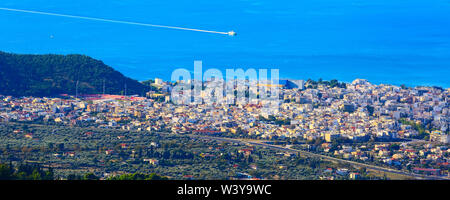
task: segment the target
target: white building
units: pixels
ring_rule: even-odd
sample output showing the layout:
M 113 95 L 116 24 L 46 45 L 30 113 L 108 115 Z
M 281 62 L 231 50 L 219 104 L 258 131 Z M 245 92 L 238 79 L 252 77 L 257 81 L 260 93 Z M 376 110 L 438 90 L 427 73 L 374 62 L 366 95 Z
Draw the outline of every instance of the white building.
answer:
M 155 78 L 155 84 L 158 85 L 162 85 L 163 81 L 163 80 L 159 78 Z
M 440 142 L 445 143 L 443 144 L 447 144 L 450 143 L 450 135 L 442 135 L 440 139 Z

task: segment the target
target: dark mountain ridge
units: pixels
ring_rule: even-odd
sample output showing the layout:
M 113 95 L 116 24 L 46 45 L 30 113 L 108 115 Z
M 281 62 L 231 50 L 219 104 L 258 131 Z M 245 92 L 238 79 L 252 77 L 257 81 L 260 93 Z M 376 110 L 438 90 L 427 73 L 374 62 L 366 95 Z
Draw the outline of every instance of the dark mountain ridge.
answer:
M 122 94 L 133 95 L 144 95 L 150 88 L 137 81 L 127 77 L 100 61 L 84 55 L 56 55 L 52 54 L 44 55 L 18 54 L 6 53 L 0 51 L 0 94 L 4 95 L 21 96 L 52 96 L 62 94 L 76 94 L 77 82 L 78 80 L 78 94 L 99 94 L 103 93 L 103 85 L 107 94 Z

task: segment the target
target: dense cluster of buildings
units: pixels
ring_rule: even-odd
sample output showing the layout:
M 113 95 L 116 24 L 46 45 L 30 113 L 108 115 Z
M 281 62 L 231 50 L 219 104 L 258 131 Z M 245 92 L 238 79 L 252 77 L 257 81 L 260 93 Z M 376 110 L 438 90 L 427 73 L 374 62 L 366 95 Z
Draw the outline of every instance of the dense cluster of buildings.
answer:
M 170 102 L 170 85 L 157 78 L 155 85 L 163 89 L 158 92 L 149 92 L 148 98 L 112 95 L 92 95 L 77 99 L 68 97 L 54 98 L 20 97 L 0 96 L 0 121 L 27 121 L 42 120 L 65 124 L 94 124 L 99 127 L 146 131 L 169 131 L 180 134 L 185 133 L 211 134 L 218 133 L 243 134 L 261 138 L 302 138 L 306 140 L 322 139 L 329 143 L 342 138 L 356 142 L 363 142 L 375 139 L 386 141 L 402 138 L 414 138 L 422 134 L 427 135 L 426 140 L 445 144 L 449 143 L 450 108 L 449 110 L 450 90 L 436 87 L 419 87 L 411 88 L 388 85 L 374 85 L 365 80 L 358 79 L 341 87 L 331 87 L 325 84 L 312 85 L 307 82 L 297 81 L 294 88 L 286 86 L 290 81 L 280 88 L 279 111 L 276 115 L 264 113 L 260 104 L 214 105 L 201 104 L 195 105 L 176 105 Z M 403 151 L 387 157 L 382 147 L 371 147 L 370 152 L 389 162 L 394 162 L 400 158 L 421 157 L 421 152 L 404 147 Z M 345 157 L 356 157 L 363 160 L 368 157 L 365 150 L 361 149 L 343 149 L 335 152 Z M 426 156 L 440 156 L 436 154 L 423 153 Z M 432 151 L 429 147 L 420 151 Z M 448 151 L 446 148 L 433 151 Z
M 228 132 L 235 133 L 239 131 L 264 138 L 281 137 L 299 137 L 309 140 L 321 138 L 329 142 L 334 139 L 344 137 L 356 141 L 364 141 L 374 137 L 387 139 L 398 138 L 410 138 L 419 134 L 414 124 L 426 127 L 431 140 L 446 143 L 450 142 L 448 136 L 450 119 L 449 98 L 449 89 L 445 90 L 431 87 L 404 88 L 388 85 L 374 85 L 364 80 L 358 79 L 344 88 L 335 87 L 331 88 L 325 85 L 317 85 L 315 89 L 310 88 L 302 89 L 281 89 L 279 111 L 276 115 L 270 115 L 261 111 L 261 105 L 256 104 L 236 105 L 175 105 L 170 103 L 170 93 L 150 93 L 151 97 L 166 97 L 164 101 L 156 101 L 147 98 L 112 95 L 88 95 L 81 99 L 65 98 L 42 98 L 28 97 L 16 98 L 4 96 L 0 99 L 0 121 L 32 121 L 38 119 L 60 123 L 71 124 L 90 122 L 106 127 L 120 127 L 125 129 L 154 130 L 170 130 L 176 133 L 191 132 Z M 411 123 L 399 123 L 400 119 L 407 120 Z M 164 84 L 159 80 L 157 84 Z M 275 123 L 280 120 L 284 123 Z

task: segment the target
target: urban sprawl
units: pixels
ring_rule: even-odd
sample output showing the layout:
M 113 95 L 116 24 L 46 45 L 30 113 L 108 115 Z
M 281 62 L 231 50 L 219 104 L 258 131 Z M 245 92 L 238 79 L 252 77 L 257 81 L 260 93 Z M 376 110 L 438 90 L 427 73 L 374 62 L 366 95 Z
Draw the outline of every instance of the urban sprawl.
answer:
M 165 132 L 182 135 L 189 134 L 250 138 L 264 140 L 296 141 L 299 147 L 304 150 L 344 159 L 365 163 L 370 162 L 396 169 L 408 170 L 412 173 L 446 177 L 450 176 L 449 167 L 450 149 L 448 149 L 450 116 L 450 89 L 435 87 L 413 87 L 371 84 L 367 80 L 357 79 L 351 83 L 343 83 L 316 81 L 300 81 L 286 80 L 272 86 L 279 88 L 279 111 L 275 114 L 263 113 L 261 104 L 210 104 L 178 105 L 171 102 L 171 90 L 175 84 L 156 79 L 152 84 L 157 90 L 148 92 L 147 97 L 112 95 L 83 95 L 75 96 L 65 95 L 55 98 L 22 97 L 0 96 L 0 122 L 44 122 L 72 126 L 83 126 L 90 125 L 100 128 L 130 130 L 148 132 Z M 33 133 L 23 133 L 25 138 L 33 138 Z

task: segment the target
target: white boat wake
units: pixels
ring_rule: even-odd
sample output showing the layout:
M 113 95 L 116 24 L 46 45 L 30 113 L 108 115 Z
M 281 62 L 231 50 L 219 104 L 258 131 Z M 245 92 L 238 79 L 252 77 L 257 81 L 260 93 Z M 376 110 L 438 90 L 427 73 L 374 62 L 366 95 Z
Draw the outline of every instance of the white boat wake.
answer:
M 234 36 L 237 34 L 233 31 L 225 32 L 206 30 L 189 28 L 173 26 L 160 25 L 143 23 L 126 21 L 107 19 L 91 17 L 81 16 L 62 14 L 46 12 L 27 10 L 18 9 L 6 8 L 0 7 L 0 10 L 27 13 L 36 14 L 54 16 L 62 17 L 79 19 L 104 22 L 115 23 L 134 25 L 150 27 L 165 28 L 170 29 L 174 29 L 190 31 L 202 32 L 209 33 L 221 34 L 225 35 Z

